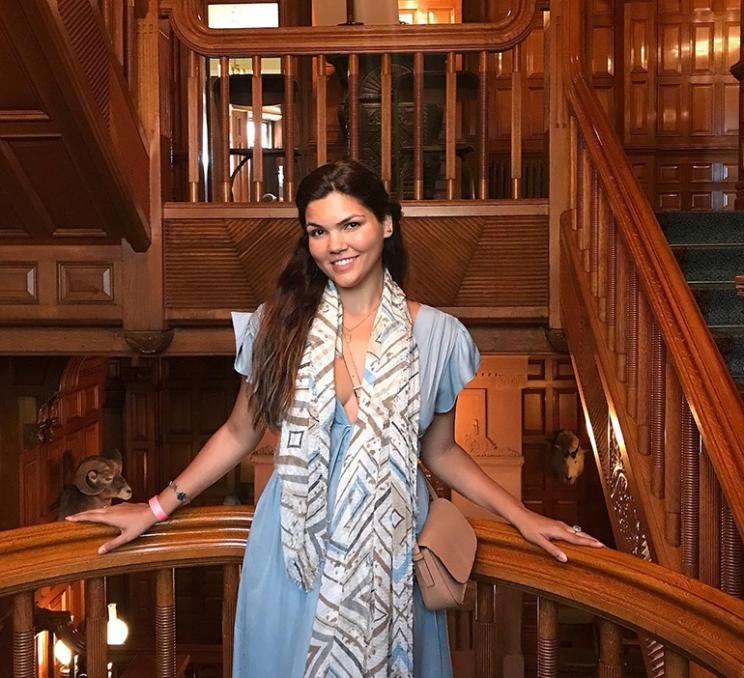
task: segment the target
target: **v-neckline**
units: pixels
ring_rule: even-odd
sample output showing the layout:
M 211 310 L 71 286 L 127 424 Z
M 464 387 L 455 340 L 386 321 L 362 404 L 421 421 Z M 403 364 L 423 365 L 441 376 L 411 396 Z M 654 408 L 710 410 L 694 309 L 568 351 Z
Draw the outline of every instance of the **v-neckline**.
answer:
M 357 415 L 352 422 L 344 404 L 338 396 L 337 393 L 335 398 L 337 403 L 342 411 L 343 412 L 346 425 L 353 429 L 356 425 L 359 415 L 359 400 L 352 388 L 352 395 L 357 401 Z M 412 333 L 415 332 L 416 324 L 424 309 L 429 307 L 420 303 L 416 316 L 413 320 L 412 325 Z M 365 355 L 365 368 L 363 368 L 362 380 L 364 377 L 364 373 L 366 369 L 366 352 Z M 353 387 L 353 382 L 351 379 L 351 375 L 349 375 L 350 380 Z M 335 375 L 334 377 L 334 388 L 335 386 Z

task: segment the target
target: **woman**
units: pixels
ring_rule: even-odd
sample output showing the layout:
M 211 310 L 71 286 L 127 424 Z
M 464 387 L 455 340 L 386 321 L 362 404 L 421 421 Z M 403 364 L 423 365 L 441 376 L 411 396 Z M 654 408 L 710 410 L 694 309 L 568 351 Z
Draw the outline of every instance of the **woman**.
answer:
M 598 541 L 562 523 L 531 512 L 488 477 L 454 441 L 454 407 L 458 393 L 475 374 L 480 357 L 467 331 L 454 317 L 406 299 L 401 287 L 406 267 L 400 231 L 401 206 L 390 199 L 378 177 L 357 162 L 343 161 L 321 166 L 305 178 L 298 188 L 297 199 L 302 235 L 272 299 L 254 314 L 235 314 L 237 346 L 236 369 L 245 377 L 231 416 L 175 481 L 148 504 L 124 504 L 71 517 L 117 526 L 122 534 L 100 548 L 103 553 L 131 540 L 214 482 L 253 450 L 267 426 L 282 430 L 275 470 L 257 505 L 242 572 L 235 630 L 234 676 L 288 678 L 304 676 L 451 676 L 444 612 L 425 609 L 410 566 L 412 547 L 427 514 L 427 494 L 417 461 L 470 500 L 497 513 L 517 527 L 525 537 L 565 563 L 566 557 L 551 539 L 601 547 Z

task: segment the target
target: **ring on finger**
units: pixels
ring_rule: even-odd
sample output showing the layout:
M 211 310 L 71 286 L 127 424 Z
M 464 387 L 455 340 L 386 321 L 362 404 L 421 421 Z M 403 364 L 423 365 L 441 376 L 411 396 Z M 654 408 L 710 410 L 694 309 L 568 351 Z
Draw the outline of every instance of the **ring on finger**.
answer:
M 581 526 L 575 524 L 575 525 L 572 526 L 572 531 L 577 534 L 583 531 L 581 527 Z

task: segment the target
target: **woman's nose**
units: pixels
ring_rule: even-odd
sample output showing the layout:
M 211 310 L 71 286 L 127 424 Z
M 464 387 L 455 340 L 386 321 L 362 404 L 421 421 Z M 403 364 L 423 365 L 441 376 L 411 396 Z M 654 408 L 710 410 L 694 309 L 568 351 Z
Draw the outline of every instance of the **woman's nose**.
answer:
M 331 252 L 340 252 L 346 249 L 346 245 L 345 240 L 343 233 L 334 229 L 330 231 L 329 236 L 329 247 Z

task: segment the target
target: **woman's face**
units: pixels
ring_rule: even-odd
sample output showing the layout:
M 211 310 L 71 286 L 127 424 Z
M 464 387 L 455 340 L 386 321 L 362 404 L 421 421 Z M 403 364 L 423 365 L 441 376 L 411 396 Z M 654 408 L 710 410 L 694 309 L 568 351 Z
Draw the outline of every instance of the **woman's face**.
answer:
M 381 223 L 374 214 L 355 198 L 339 192 L 332 192 L 323 198 L 310 202 L 306 209 L 305 219 L 310 253 L 321 270 L 338 286 L 344 288 L 355 287 L 365 281 L 372 272 L 379 272 L 384 239 L 391 236 L 393 231 L 392 221 L 389 216 Z

